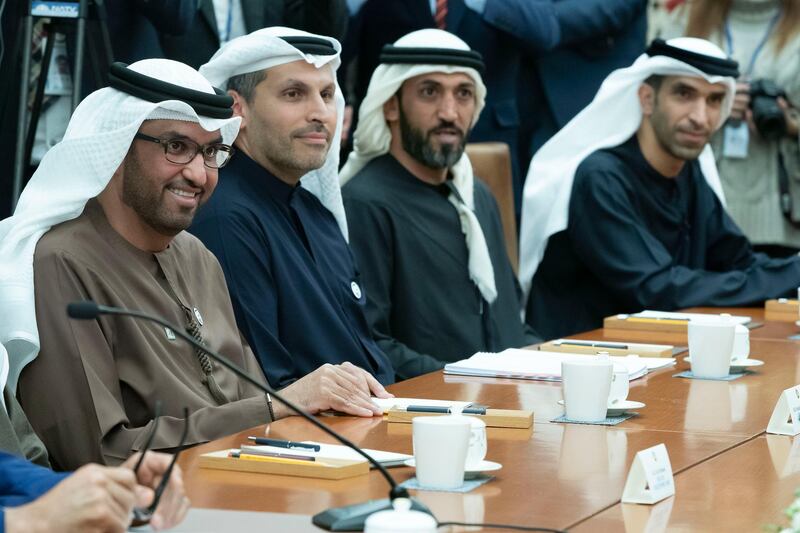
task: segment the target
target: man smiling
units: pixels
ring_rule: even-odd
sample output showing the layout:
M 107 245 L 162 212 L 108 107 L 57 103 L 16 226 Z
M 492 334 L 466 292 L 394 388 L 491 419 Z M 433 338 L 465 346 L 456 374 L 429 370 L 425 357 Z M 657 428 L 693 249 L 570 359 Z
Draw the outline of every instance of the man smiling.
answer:
M 339 62 L 340 45 L 336 40 L 286 28 L 272 27 L 230 41 L 200 71 L 213 83 L 227 88 L 234 101 L 234 113 L 242 117 L 240 134 L 236 141 L 237 158 L 222 170 L 218 190 L 190 229 L 217 255 L 228 282 L 238 325 L 258 357 L 271 385 L 306 390 L 309 394 L 299 403 L 309 410 L 333 409 L 365 417 L 382 413 L 369 396 L 389 396 L 382 386 L 395 380 L 390 362 L 373 340 L 363 312 L 366 297 L 346 239 L 347 232 L 337 175 L 340 132 L 344 102 L 334 75 Z
M 13 389 L 19 368 L 41 347 L 38 356 L 22 371 L 18 388 L 19 400 L 57 469 L 75 469 L 90 461 L 118 465 L 152 439 L 151 449 L 175 449 L 187 429 L 185 444 L 196 444 L 271 421 L 271 407 L 266 396 L 175 337 L 174 331 L 129 318 L 104 316 L 95 320 L 73 321 L 64 313 L 68 302 L 93 299 L 102 304 L 151 312 L 192 331 L 196 336 L 257 376 L 261 373 L 255 357 L 238 332 L 222 272 L 214 256 L 185 231 L 200 206 L 208 200 L 216 186 L 219 168 L 227 163 L 240 120 L 232 116 L 230 97 L 219 95 L 197 71 L 174 61 L 156 59 L 111 67 L 111 86 L 94 92 L 76 109 L 64 140 L 49 151 L 23 193 L 14 216 L 0 223 L 3 272 L 0 298 L 2 338 L 8 347 Z M 36 303 L 18 296 L 27 283 Z
M 381 347 L 389 356 L 399 378 L 404 379 L 442 368 L 445 364 L 481 351 L 498 351 L 535 342 L 539 339 L 520 321 L 521 300 L 518 286 L 506 252 L 498 207 L 489 189 L 473 175 L 469 158 L 463 153 L 468 136 L 484 105 L 486 90 L 479 72 L 483 68 L 481 57 L 456 36 L 441 30 L 426 29 L 410 33 L 384 49 L 361 107 L 354 150 L 342 171 L 343 194 L 351 231 L 351 244 L 361 269 L 368 296 L 367 313 Z
M 739 68 L 716 45 L 700 39 L 684 38 L 655 42 L 631 67 L 613 72 L 604 83 L 594 100 L 534 156 L 525 189 L 521 230 L 521 280 L 531 286 L 526 320 L 549 339 L 602 326 L 603 317 L 648 309 L 673 310 L 696 306 L 730 306 L 749 305 L 793 292 L 800 283 L 800 258 L 774 259 L 753 252 L 750 243 L 725 210 L 719 178 L 708 141 L 730 113 Z

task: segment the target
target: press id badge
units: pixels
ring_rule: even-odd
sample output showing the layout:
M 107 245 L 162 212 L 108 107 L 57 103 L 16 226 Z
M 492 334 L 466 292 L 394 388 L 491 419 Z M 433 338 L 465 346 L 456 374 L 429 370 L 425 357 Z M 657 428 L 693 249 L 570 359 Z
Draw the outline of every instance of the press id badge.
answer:
M 738 125 L 734 125 L 729 122 L 724 128 L 723 156 L 728 158 L 741 159 L 747 158 L 748 153 L 749 139 L 749 129 L 746 121 L 739 121 Z

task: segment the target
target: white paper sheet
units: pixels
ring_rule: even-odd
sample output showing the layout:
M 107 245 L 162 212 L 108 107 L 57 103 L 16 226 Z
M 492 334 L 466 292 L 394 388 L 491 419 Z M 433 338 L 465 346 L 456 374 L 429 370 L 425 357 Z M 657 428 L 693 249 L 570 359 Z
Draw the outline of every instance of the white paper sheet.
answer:
M 586 355 L 557 352 L 537 351 L 514 349 L 508 349 L 499 353 L 478 352 L 470 358 L 445 365 L 445 374 L 453 374 L 552 381 L 561 381 L 561 362 L 565 360 L 580 359 L 585 361 Z M 621 357 L 613 356 L 609 359 L 616 365 L 623 365 L 627 367 L 631 380 L 644 376 L 649 371 L 675 364 L 675 358 L 651 358 L 632 356 Z
M 679 320 L 688 320 L 700 322 L 718 322 L 724 319 L 718 314 L 689 313 L 669 312 L 650 310 L 646 310 L 639 313 L 628 315 L 632 317 L 643 318 L 678 319 Z M 751 317 L 745 316 L 731 315 L 730 320 L 734 323 L 743 324 L 747 324 L 751 322 Z
M 464 408 L 471 405 L 472 402 L 448 400 L 440 400 L 417 398 L 389 398 L 385 399 L 377 398 L 371 398 L 373 402 L 383 409 L 384 413 L 388 412 L 391 408 L 396 407 L 400 409 L 404 409 L 411 405 L 417 406 L 444 407 L 450 408 L 457 406 Z
M 359 461 L 367 461 L 361 455 L 348 447 L 341 445 L 325 444 L 312 441 L 303 441 L 310 444 L 316 444 L 320 445 L 320 452 L 297 448 L 288 449 L 279 447 L 259 445 L 242 445 L 240 449 L 244 452 L 251 449 L 267 452 L 315 457 L 321 460 L 326 459 L 343 459 Z M 364 449 L 364 451 L 385 466 L 400 464 L 404 461 L 413 457 L 412 455 L 369 449 Z

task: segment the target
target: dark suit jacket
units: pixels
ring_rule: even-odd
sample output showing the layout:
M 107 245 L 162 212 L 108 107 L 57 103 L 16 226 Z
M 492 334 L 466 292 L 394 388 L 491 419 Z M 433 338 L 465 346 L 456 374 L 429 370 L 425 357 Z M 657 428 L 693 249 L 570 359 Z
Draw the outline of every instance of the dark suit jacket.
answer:
M 512 153 L 512 170 L 517 182 L 521 177 L 517 158 L 520 119 L 517 106 L 517 86 L 523 49 L 521 40 L 508 32 L 490 24 L 478 13 L 466 7 L 463 0 L 449 0 L 445 29 L 461 38 L 473 49 L 482 54 L 486 67 L 482 77 L 487 87 L 486 106 L 470 137 L 470 141 L 496 141 L 508 143 Z M 364 98 L 372 72 L 377 66 L 381 48 L 406 34 L 419 29 L 436 27 L 428 0 L 368 0 L 351 22 L 351 31 L 346 42 L 346 62 L 358 57 L 352 85 L 355 106 Z M 513 4 L 515 8 L 525 13 L 525 32 L 528 46 L 545 50 L 554 45 L 558 37 L 558 31 L 549 4 L 538 0 L 499 0 L 498 5 Z
M 347 25 L 347 9 L 345 0 L 241 0 L 247 33 L 269 26 L 285 26 L 334 37 L 340 40 L 344 37 Z M 219 35 L 212 0 L 200 0 L 200 7 L 187 32 L 181 36 L 161 35 L 161 44 L 166 57 L 183 62 L 197 69 L 208 61 L 220 46 Z
M 560 36 L 556 47 L 545 53 L 530 53 L 524 61 L 520 83 L 527 88 L 527 96 L 520 99 L 520 109 L 527 127 L 522 145 L 525 149 L 523 164 L 525 170 L 534 152 L 581 110 L 590 103 L 604 79 L 614 70 L 629 66 L 644 51 L 646 35 L 646 0 L 552 0 L 553 14 L 559 27 Z M 517 22 L 514 32 L 519 33 L 525 29 Z M 512 20 L 523 13 L 505 13 Z

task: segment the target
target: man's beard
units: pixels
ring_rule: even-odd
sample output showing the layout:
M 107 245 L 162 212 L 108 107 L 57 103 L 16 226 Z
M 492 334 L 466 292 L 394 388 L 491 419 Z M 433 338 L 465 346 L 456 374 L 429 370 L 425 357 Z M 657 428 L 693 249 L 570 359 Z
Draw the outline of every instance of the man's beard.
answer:
M 656 110 L 651 117 L 651 123 L 657 140 L 662 147 L 675 158 L 687 161 L 693 160 L 697 158 L 703 150 L 708 142 L 708 137 L 707 132 L 699 132 L 706 133 L 706 140 L 699 148 L 695 146 L 682 144 L 678 141 L 677 134 L 681 131 L 676 127 L 670 127 L 667 122 L 666 115 L 661 112 Z
M 258 139 L 256 148 L 266 160 L 270 162 L 276 172 L 281 174 L 285 172 L 302 175 L 320 168 L 325 164 L 331 145 L 331 134 L 323 124 L 314 124 L 292 131 L 284 136 L 267 126 L 263 121 L 259 121 L 256 126 L 255 120 L 252 125 L 254 137 Z M 316 149 L 296 145 L 295 141 L 298 136 L 311 132 L 324 133 L 328 136 L 327 146 Z
M 174 236 L 186 229 L 191 225 L 196 209 L 183 208 L 178 212 L 172 212 L 165 207 L 165 195 L 170 194 L 166 189 L 168 183 L 157 188 L 145 173 L 135 154 L 129 152 L 129 156 L 126 160 L 122 186 L 122 201 L 128 206 L 149 226 L 161 235 Z
M 454 123 L 443 121 L 436 127 L 425 133 L 411 125 L 400 105 L 399 112 L 399 124 L 403 149 L 416 160 L 429 168 L 440 169 L 451 168 L 460 158 L 464 151 L 467 137 L 469 132 L 463 132 Z M 451 129 L 459 132 L 462 140 L 457 144 L 442 144 L 438 150 L 434 148 L 431 138 L 439 129 Z

